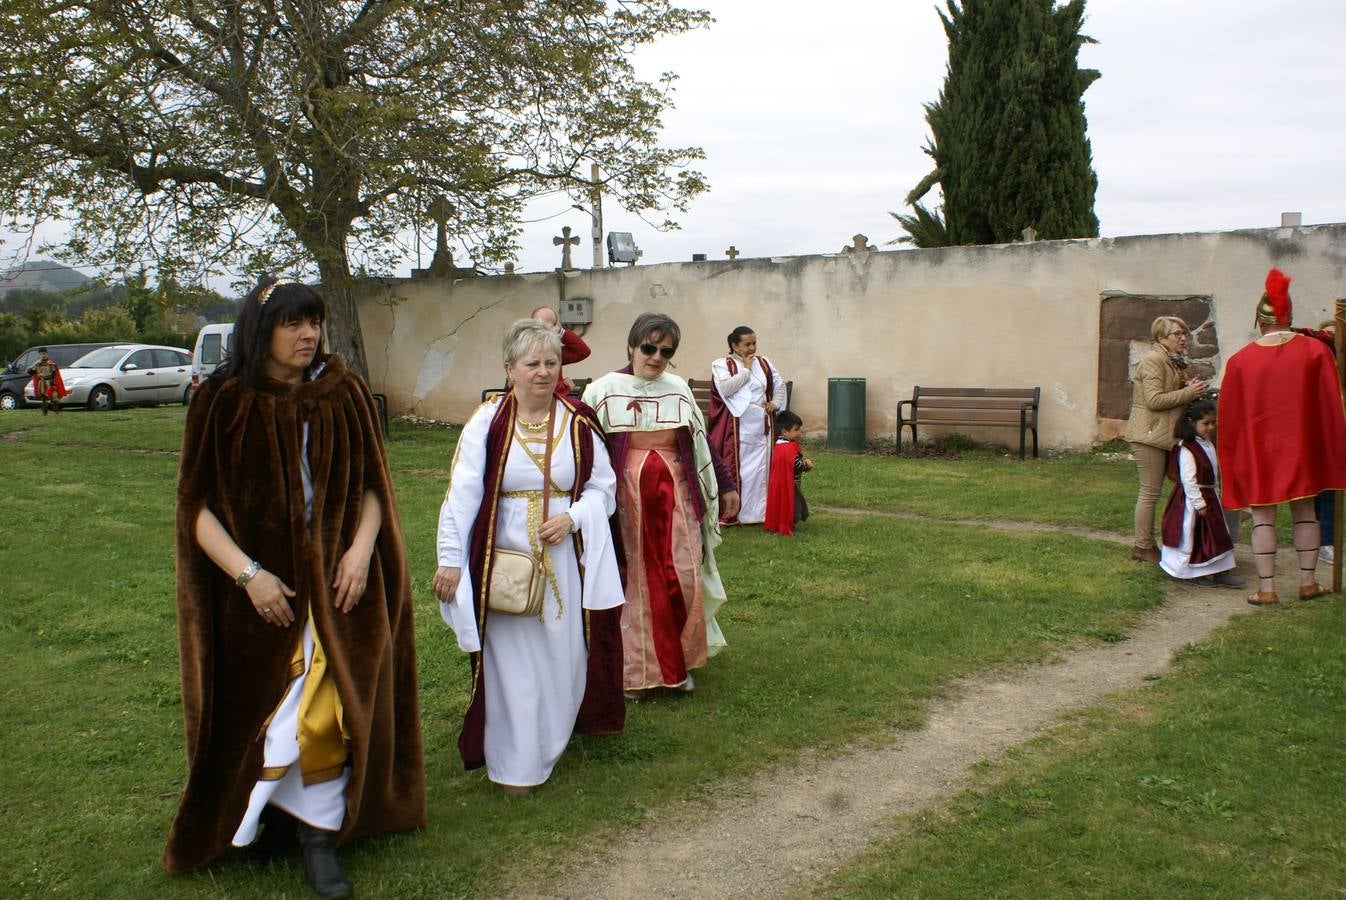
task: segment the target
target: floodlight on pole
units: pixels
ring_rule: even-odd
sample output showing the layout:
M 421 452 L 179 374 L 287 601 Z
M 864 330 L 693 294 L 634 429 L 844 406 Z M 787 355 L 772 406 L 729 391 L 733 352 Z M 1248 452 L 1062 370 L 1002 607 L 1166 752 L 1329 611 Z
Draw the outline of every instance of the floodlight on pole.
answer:
M 628 232 L 609 232 L 607 236 L 607 249 L 609 262 L 613 264 L 620 262 L 634 265 L 642 254 L 640 250 L 636 247 L 632 233 Z

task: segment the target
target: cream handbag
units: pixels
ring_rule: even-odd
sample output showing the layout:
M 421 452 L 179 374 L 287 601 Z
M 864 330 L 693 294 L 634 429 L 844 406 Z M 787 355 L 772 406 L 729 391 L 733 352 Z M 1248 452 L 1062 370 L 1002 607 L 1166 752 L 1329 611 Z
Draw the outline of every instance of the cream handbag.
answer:
M 530 553 L 493 547 L 487 598 L 488 611 L 514 616 L 540 616 L 543 608 L 546 580 L 542 562 Z M 550 465 L 552 452 L 553 409 L 548 411 L 548 423 L 543 473 L 542 523 L 547 520 L 550 489 Z
M 546 583 L 542 567 L 531 553 L 496 548 L 492 552 L 492 566 L 488 594 L 488 608 L 491 612 L 515 616 L 537 616 L 541 614 Z

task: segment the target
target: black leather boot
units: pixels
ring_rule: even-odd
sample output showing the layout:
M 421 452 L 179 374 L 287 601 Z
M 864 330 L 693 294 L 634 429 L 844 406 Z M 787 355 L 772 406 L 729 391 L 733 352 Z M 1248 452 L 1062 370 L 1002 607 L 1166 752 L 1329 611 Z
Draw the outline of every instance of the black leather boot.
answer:
M 294 843 L 298 825 L 298 821 L 284 811 L 269 805 L 264 808 L 259 820 L 261 831 L 256 840 L 245 849 L 245 856 L 250 864 L 260 867 L 264 867 L 277 858 L 285 854 Z
M 300 822 L 298 829 L 298 838 L 303 851 L 304 865 L 307 878 L 316 895 L 323 900 L 338 900 L 355 896 L 353 886 L 340 866 L 335 854 L 335 842 L 336 832 L 314 828 Z

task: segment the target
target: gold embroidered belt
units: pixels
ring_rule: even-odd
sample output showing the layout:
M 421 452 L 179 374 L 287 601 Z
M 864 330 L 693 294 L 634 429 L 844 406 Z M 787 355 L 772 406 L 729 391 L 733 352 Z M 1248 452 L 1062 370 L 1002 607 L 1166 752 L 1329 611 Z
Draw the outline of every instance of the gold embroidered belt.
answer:
M 557 600 L 557 610 L 555 618 L 560 619 L 563 612 L 563 601 L 550 556 L 541 543 L 540 534 L 543 494 L 542 490 L 516 490 L 514 491 L 501 491 L 498 496 L 503 499 L 524 499 L 528 501 L 527 512 L 527 530 L 532 554 L 539 562 Z

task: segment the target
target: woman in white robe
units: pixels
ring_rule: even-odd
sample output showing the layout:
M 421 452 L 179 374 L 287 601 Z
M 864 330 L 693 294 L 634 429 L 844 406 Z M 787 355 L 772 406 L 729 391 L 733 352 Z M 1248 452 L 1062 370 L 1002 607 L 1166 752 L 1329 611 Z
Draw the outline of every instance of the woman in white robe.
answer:
M 725 523 L 752 524 L 764 522 L 771 447 L 774 442 L 773 426 L 775 413 L 787 406 L 786 386 L 778 371 L 765 357 L 758 355 L 756 335 L 748 326 L 739 326 L 727 337 L 730 354 L 712 361 L 712 392 L 708 424 L 712 444 L 731 470 L 736 469 L 740 500 L 740 508 L 736 519 L 725 518 Z
M 586 641 L 592 612 L 619 608 L 624 599 L 608 521 L 615 508 L 616 479 L 592 417 L 580 404 L 554 394 L 561 352 L 555 332 L 534 320 L 520 320 L 506 337 L 506 372 L 514 386 L 509 393 L 478 408 L 460 437 L 438 528 L 436 587 L 444 620 L 454 629 L 460 649 L 474 654 L 474 705 L 480 687 L 483 718 L 480 740 L 489 779 L 516 794 L 546 782 L 565 749 L 589 694 L 601 687 L 621 704 L 619 676 L 612 686 L 590 684 L 593 667 Z M 546 584 L 541 616 L 513 616 L 487 610 L 483 585 L 490 548 L 525 552 L 543 560 Z M 459 744 L 469 768 L 477 762 L 471 705 Z M 543 469 L 549 465 L 552 485 L 543 516 Z M 484 526 L 490 529 L 489 542 L 474 539 L 474 530 Z M 546 458 L 547 434 L 553 435 L 550 463 Z M 599 731 L 620 730 L 609 720 Z M 483 559 L 473 566 L 474 545 Z

